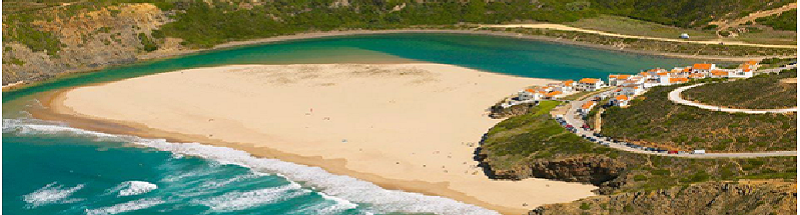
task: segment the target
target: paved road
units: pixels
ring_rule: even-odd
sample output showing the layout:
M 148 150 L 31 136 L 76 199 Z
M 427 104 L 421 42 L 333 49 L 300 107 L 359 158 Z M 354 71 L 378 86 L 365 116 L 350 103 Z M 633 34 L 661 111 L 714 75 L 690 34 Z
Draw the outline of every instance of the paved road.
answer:
M 659 156 L 685 157 L 688 158 L 742 158 L 765 157 L 788 156 L 797 156 L 797 151 L 778 151 L 768 152 L 746 153 L 717 153 L 695 154 L 674 154 L 660 153 L 629 147 L 623 144 L 603 141 L 602 142 L 608 143 L 608 147 L 630 152 L 644 154 L 651 154 Z M 590 96 L 583 99 L 570 102 L 570 107 L 564 117 L 565 121 L 570 125 L 572 125 L 577 128 L 576 135 L 584 135 L 593 137 L 597 140 L 602 139 L 594 135 L 593 131 L 589 131 L 579 128 L 585 123 L 578 113 L 578 110 L 581 105 L 595 96 Z M 603 93 L 609 93 L 609 91 Z
M 696 102 L 683 99 L 680 95 L 683 91 L 699 86 L 704 85 L 704 83 L 700 83 L 702 84 L 697 84 L 688 86 L 680 87 L 672 91 L 668 94 L 669 100 L 679 104 L 684 105 L 696 107 L 703 109 L 714 111 L 719 111 L 733 113 L 762 114 L 769 113 L 784 113 L 797 112 L 797 107 L 792 108 L 776 109 L 747 109 L 729 108 L 717 106 L 708 105 Z M 775 68 L 779 71 L 790 67 L 783 67 L 781 68 Z

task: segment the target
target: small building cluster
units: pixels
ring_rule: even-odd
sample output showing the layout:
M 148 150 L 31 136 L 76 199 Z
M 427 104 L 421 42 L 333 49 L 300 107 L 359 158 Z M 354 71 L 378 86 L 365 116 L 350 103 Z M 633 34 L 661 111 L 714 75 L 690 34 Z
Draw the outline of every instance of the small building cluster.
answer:
M 686 83 L 693 79 L 712 78 L 748 78 L 753 77 L 755 72 L 759 65 L 758 61 L 752 60 L 739 65 L 736 69 L 727 69 L 719 68 L 714 64 L 704 63 L 700 63 L 684 67 L 676 67 L 670 70 L 659 68 L 652 69 L 632 75 L 624 74 L 609 75 L 607 84 L 602 79 L 590 78 L 583 78 L 576 82 L 572 80 L 568 80 L 543 86 L 537 86 L 519 91 L 517 97 L 511 99 L 503 103 L 504 107 L 525 103 L 535 102 L 545 99 L 557 99 L 577 91 L 595 91 L 607 86 L 617 87 L 610 95 L 609 105 L 624 107 L 628 106 L 628 102 L 637 96 L 642 94 L 652 87 Z M 597 101 L 588 101 L 581 106 L 581 112 L 586 113 L 592 108 L 597 105 Z

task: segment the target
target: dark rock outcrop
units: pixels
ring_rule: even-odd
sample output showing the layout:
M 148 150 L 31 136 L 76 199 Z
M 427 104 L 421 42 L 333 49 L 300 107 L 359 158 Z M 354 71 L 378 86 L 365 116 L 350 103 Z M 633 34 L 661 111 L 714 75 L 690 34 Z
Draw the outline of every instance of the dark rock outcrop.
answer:
M 657 215 L 676 214 L 776 214 L 796 214 L 797 209 L 796 184 L 783 182 L 765 182 L 757 185 L 735 184 L 720 182 L 707 182 L 689 186 L 651 191 L 643 191 L 605 196 L 596 196 L 568 203 L 553 204 L 541 206 L 528 213 L 532 215 L 545 215 L 556 214 L 560 215 L 579 214 L 649 214 Z

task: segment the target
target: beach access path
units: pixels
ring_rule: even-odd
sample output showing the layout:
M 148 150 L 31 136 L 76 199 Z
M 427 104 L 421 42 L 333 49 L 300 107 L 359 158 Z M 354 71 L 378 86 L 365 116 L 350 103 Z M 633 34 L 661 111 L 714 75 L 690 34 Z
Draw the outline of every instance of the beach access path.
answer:
M 549 29 L 565 31 L 570 31 L 608 36 L 623 38 L 653 40 L 671 42 L 689 43 L 709 45 L 731 45 L 746 46 L 768 48 L 788 48 L 797 49 L 797 44 L 788 45 L 768 44 L 759 44 L 736 41 L 708 40 L 690 40 L 666 38 L 662 38 L 646 36 L 630 35 L 621 34 L 580 28 L 559 24 L 496 24 L 494 25 L 481 25 L 477 28 L 520 28 L 543 29 Z

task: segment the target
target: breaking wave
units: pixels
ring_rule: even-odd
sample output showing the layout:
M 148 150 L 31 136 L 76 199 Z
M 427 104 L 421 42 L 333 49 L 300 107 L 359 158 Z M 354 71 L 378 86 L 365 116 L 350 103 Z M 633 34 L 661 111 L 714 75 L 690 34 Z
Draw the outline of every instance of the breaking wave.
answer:
M 276 174 L 290 181 L 302 181 L 304 186 L 313 187 L 325 198 L 335 203 L 312 213 L 321 213 L 351 209 L 364 205 L 361 209 L 368 213 L 391 213 L 395 212 L 412 213 L 461 214 L 499 214 L 494 211 L 446 198 L 394 190 L 386 190 L 370 182 L 360 180 L 347 176 L 332 174 L 320 168 L 296 164 L 275 159 L 257 158 L 246 152 L 230 148 L 212 146 L 195 143 L 174 143 L 159 139 L 149 139 L 120 135 L 113 135 L 68 127 L 60 124 L 36 120 L 16 119 L 3 119 L 3 132 L 21 135 L 63 135 L 83 137 L 99 141 L 129 142 L 159 150 L 173 152 L 176 159 L 186 156 L 195 156 L 215 161 L 221 164 L 231 164 L 246 167 L 257 173 L 269 173 Z M 270 203 L 282 199 L 293 198 L 311 192 L 307 189 L 298 189 L 294 183 L 290 187 L 273 188 L 243 192 L 228 192 L 217 198 L 209 198 L 195 202 L 222 211 L 239 210 Z M 137 210 L 164 202 L 156 199 L 146 199 L 125 203 L 106 208 L 87 210 L 93 214 L 114 214 L 111 212 Z M 186 174 L 176 178 L 186 177 Z
M 116 214 L 148 208 L 164 203 L 165 201 L 155 198 L 149 198 L 145 199 L 140 199 L 123 203 L 117 204 L 112 206 L 99 208 L 95 209 L 86 209 L 85 211 L 87 215 L 111 215 Z
M 80 199 L 69 198 L 72 194 L 81 189 L 85 186 L 83 184 L 77 185 L 73 187 L 65 187 L 57 182 L 53 182 L 29 194 L 23 196 L 23 200 L 27 203 L 26 208 L 34 208 L 47 205 L 54 204 L 60 204 L 71 203 L 81 201 Z

